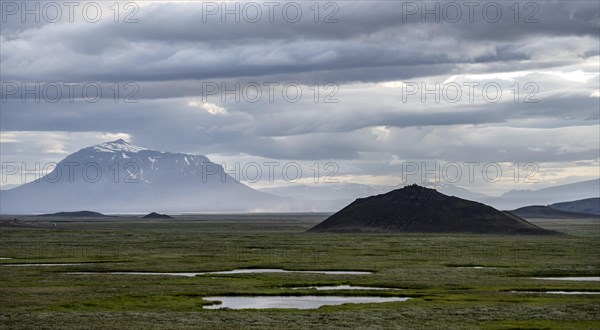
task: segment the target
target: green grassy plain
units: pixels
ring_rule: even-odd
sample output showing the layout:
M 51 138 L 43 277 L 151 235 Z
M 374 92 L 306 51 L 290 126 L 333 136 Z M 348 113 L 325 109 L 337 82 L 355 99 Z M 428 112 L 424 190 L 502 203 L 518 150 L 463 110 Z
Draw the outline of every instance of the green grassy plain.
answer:
M 564 295 L 546 294 L 541 291 L 600 291 L 600 282 L 543 281 L 530 278 L 546 276 L 600 276 L 600 229 L 598 220 L 546 220 L 535 223 L 540 226 L 565 232 L 565 236 L 504 236 L 461 234 L 310 234 L 303 232 L 324 218 L 322 214 L 272 215 L 187 215 L 174 220 L 148 221 L 125 217 L 88 221 L 61 219 L 26 218 L 16 226 L 0 226 L 0 257 L 14 258 L 0 261 L 0 324 L 2 329 L 119 328 L 157 329 L 174 328 L 272 329 L 337 328 L 478 329 L 600 329 L 600 295 Z M 377 304 L 354 304 L 322 307 L 316 310 L 203 310 L 204 296 L 235 295 L 295 295 L 299 294 L 405 296 L 414 298 L 404 302 Z M 235 268 L 280 268 L 294 270 L 354 270 L 373 271 L 371 275 L 333 275 L 294 273 L 203 275 L 192 278 L 164 276 L 112 275 L 74 275 L 67 272 L 145 271 L 150 272 L 196 272 L 237 269 Z M 404 290 L 374 291 L 337 291 L 295 290 L 291 287 L 342 284 L 399 288 Z M 56 263 L 83 263 L 82 265 L 49 267 L 7 267 L 8 263 Z M 515 293 L 510 291 L 536 291 L 540 293 Z M 475 269 L 470 266 L 491 267 Z

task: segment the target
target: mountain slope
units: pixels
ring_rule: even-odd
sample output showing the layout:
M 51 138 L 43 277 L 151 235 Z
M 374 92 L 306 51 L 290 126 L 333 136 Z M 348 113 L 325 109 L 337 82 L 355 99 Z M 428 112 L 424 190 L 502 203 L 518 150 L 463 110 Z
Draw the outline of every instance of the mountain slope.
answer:
M 280 199 L 270 195 L 256 191 L 238 182 L 226 173 L 220 165 L 212 163 L 206 156 L 156 151 L 132 145 L 122 140 L 117 140 L 82 149 L 70 155 L 60 162 L 53 171 L 36 182 L 27 183 L 13 189 L 0 192 L 0 213 L 44 213 L 90 209 L 106 213 L 115 213 L 146 212 L 150 209 L 161 211 L 196 212 L 207 211 L 242 211 L 265 210 L 277 205 Z
M 512 214 L 506 214 L 484 204 L 442 194 L 433 189 L 429 189 L 416 185 L 411 185 L 388 193 L 357 200 L 311 229 L 311 232 L 461 232 L 500 234 L 555 234 L 555 232 L 540 228 Z

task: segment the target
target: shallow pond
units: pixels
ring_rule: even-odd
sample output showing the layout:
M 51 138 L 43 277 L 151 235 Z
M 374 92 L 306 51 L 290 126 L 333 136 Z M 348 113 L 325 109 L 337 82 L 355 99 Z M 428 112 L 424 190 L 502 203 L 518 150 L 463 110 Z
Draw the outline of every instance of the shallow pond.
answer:
M 513 293 L 520 293 L 537 294 L 541 293 L 546 294 L 556 294 L 573 295 L 577 295 L 581 294 L 586 295 L 595 295 L 600 294 L 600 291 L 510 291 Z
M 193 277 L 204 274 L 206 273 L 179 273 L 157 272 L 72 272 L 67 274 L 78 275 L 100 275 L 104 274 L 109 275 L 140 275 L 161 276 L 174 276 Z
M 66 266 L 83 265 L 80 263 L 28 263 L 24 264 L 3 264 L 2 266 L 22 267 L 37 266 Z
M 340 285 L 336 286 L 318 286 L 300 287 L 292 288 L 296 290 L 301 289 L 314 289 L 322 291 L 333 290 L 401 290 L 403 289 L 395 288 L 373 287 L 358 286 L 344 285 Z
M 401 302 L 410 299 L 405 297 L 359 297 L 337 296 L 236 296 L 224 296 L 222 297 L 203 297 L 204 300 L 221 302 L 221 304 L 202 306 L 206 309 L 221 309 L 225 308 L 236 309 L 265 309 L 269 308 L 286 309 L 316 309 L 322 306 L 329 305 L 339 305 L 351 303 L 372 303 Z
M 200 275 L 216 275 L 239 274 L 269 273 L 313 273 L 333 275 L 362 275 L 371 274 L 371 272 L 357 271 L 321 271 L 317 270 L 301 271 L 277 269 L 235 269 L 237 270 L 208 272 L 189 273 L 169 272 L 85 272 L 69 273 L 79 275 L 100 274 L 107 274 L 130 275 L 152 275 L 175 276 L 194 277 Z
M 537 277 L 533 279 L 544 280 L 551 280 L 570 281 L 600 281 L 600 277 Z
M 262 273 L 313 273 L 335 275 L 362 275 L 371 274 L 371 272 L 359 271 L 337 271 L 315 270 L 294 270 L 272 269 L 237 269 L 235 270 L 225 271 L 207 272 L 206 274 L 216 275 L 223 274 L 239 274 Z

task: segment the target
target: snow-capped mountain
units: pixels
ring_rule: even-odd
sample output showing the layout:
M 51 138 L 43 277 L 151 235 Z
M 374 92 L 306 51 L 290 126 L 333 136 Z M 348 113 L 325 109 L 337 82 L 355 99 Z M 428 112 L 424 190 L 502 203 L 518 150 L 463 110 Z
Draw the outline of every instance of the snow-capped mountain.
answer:
M 42 213 L 88 209 L 101 212 L 116 213 L 159 211 L 195 212 L 212 211 L 248 211 L 271 210 L 278 206 L 281 200 L 274 196 L 254 190 L 237 181 L 223 170 L 222 166 L 211 162 L 206 156 L 157 151 L 132 145 L 121 139 L 81 149 L 59 162 L 54 170 L 38 180 L 1 193 L 0 204 L 0 214 L 21 213 Z

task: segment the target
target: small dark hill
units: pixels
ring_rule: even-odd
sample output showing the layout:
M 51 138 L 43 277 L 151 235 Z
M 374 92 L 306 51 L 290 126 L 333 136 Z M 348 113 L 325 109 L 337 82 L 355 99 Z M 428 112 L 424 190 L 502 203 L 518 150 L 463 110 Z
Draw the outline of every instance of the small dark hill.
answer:
M 144 219 L 173 219 L 172 217 L 166 214 L 161 214 L 154 212 L 153 212 L 141 217 Z
M 595 198 L 591 198 L 573 201 L 556 203 L 549 205 L 549 207 L 555 209 L 570 212 L 584 213 L 589 214 L 596 215 L 600 215 L 600 197 Z
M 565 219 L 588 218 L 592 218 L 596 215 L 582 213 L 570 212 L 559 210 L 547 206 L 535 205 L 533 206 L 528 206 L 520 208 L 510 211 L 512 213 L 520 217 L 526 218 L 539 219 L 545 218 L 552 219 Z
M 108 216 L 101 213 L 90 211 L 77 211 L 73 212 L 61 212 L 49 214 L 43 214 L 38 216 L 45 217 L 63 217 L 67 218 L 86 217 L 88 218 L 93 217 L 108 217 Z
M 513 214 L 502 212 L 484 204 L 442 194 L 433 189 L 429 189 L 416 185 L 411 185 L 385 194 L 358 199 L 346 207 L 309 230 L 313 232 L 418 232 L 441 233 L 458 233 L 462 232 L 488 234 L 530 234 L 539 235 L 558 234 L 558 232 L 542 229 Z

